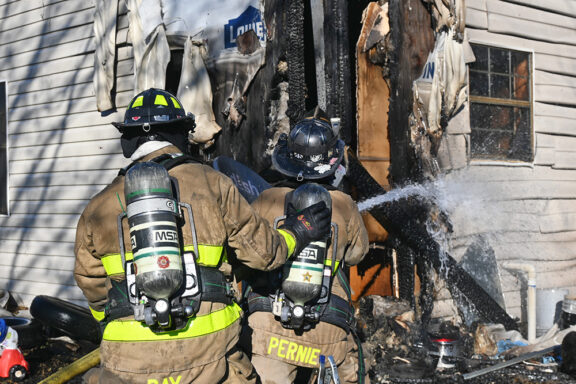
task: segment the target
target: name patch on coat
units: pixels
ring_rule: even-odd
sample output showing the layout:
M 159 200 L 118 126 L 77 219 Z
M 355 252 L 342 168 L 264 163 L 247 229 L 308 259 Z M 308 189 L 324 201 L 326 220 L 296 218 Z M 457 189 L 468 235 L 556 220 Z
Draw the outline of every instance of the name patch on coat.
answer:
M 147 384 L 180 384 L 181 376 L 176 377 L 178 378 L 169 377 L 158 380 L 156 379 L 148 379 Z
M 270 337 L 267 349 L 268 355 L 274 355 L 283 359 L 287 359 L 295 363 L 300 363 L 317 366 L 321 350 L 317 348 L 301 345 L 295 342 L 275 337 Z

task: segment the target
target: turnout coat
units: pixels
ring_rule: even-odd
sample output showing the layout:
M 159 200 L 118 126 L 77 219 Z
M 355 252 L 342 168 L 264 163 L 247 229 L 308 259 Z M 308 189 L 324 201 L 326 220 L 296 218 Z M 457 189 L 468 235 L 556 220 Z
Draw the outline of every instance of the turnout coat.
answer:
M 108 322 L 104 317 L 112 282 L 125 280 L 124 268 L 121 262 L 117 219 L 126 207 L 124 196 L 124 176 L 118 176 L 106 188 L 92 198 L 79 219 L 75 246 L 76 262 L 74 271 L 76 282 L 83 292 L 95 317 L 105 323 L 101 348 L 101 368 L 116 377 L 129 382 L 180 382 L 216 383 L 233 369 L 226 367 L 225 356 L 233 352 L 238 339 L 241 313 L 240 307 L 234 302 L 230 304 L 203 301 L 197 314 L 191 318 L 183 330 L 156 334 L 145 325 L 129 316 Z M 294 241 L 291 235 L 274 230 L 265 220 L 258 216 L 250 205 L 241 195 L 228 177 L 200 163 L 183 163 L 169 170 L 169 174 L 178 181 L 180 201 L 191 204 L 197 233 L 199 264 L 218 269 L 228 276 L 232 272 L 225 253 L 225 246 L 232 248 L 240 262 L 254 269 L 271 270 L 282 265 L 293 250 Z M 166 153 L 173 154 L 180 152 L 174 145 L 153 152 L 138 161 L 148 161 Z M 193 241 L 189 225 L 183 225 L 184 249 L 192 247 Z M 124 220 L 124 248 L 130 251 L 128 220 Z

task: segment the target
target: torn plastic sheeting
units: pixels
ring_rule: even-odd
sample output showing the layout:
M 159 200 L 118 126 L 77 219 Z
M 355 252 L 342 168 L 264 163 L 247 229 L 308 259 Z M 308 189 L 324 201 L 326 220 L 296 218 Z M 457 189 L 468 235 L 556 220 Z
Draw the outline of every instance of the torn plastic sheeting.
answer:
M 158 24 L 158 15 L 153 15 L 154 12 L 161 12 L 161 9 L 156 2 L 144 3 L 140 0 L 127 0 L 127 5 L 129 12 L 129 35 L 133 45 L 134 57 L 134 92 L 135 94 L 152 87 L 161 89 L 165 88 L 166 69 L 170 59 L 170 50 L 163 24 Z M 150 14 L 142 15 L 142 13 L 150 12 Z M 143 4 L 149 4 L 145 7 Z
M 94 21 L 94 31 L 96 47 L 94 58 L 95 69 L 93 81 L 96 95 L 98 111 L 105 111 L 113 109 L 115 105 L 112 95 L 112 91 L 115 81 L 116 38 L 118 5 L 118 1 L 97 0 L 95 4 Z
M 162 2 L 163 19 L 169 41 L 174 46 L 184 46 L 187 39 L 191 38 L 196 42 L 202 42 L 206 48 L 205 63 L 214 84 L 218 84 L 220 91 L 225 95 L 226 103 L 217 107 L 236 127 L 241 123 L 244 111 L 242 96 L 244 96 L 256 74 L 265 62 L 265 51 L 267 35 L 266 24 L 263 17 L 264 11 L 263 1 L 255 0 L 237 0 L 222 2 L 217 2 L 210 0 L 196 0 L 193 6 L 185 2 L 174 0 L 166 0 Z
M 222 128 L 217 124 L 212 107 L 212 102 L 213 98 L 209 76 L 202 57 L 203 46 L 195 45 L 191 38 L 188 38 L 185 44 L 180 81 L 177 96 L 183 105 L 185 111 L 190 111 L 195 115 L 196 127 L 189 137 L 190 141 L 196 144 L 200 144 L 205 148 L 210 147 L 213 143 L 213 138 Z
M 466 65 L 464 44 L 469 44 L 465 41 L 459 44 L 454 38 L 454 28 L 447 31 L 441 32 L 437 36 L 434 50 L 429 55 L 422 74 L 414 83 L 414 101 L 425 114 L 427 122 L 427 134 L 436 137 L 442 136 L 442 129 L 440 123 L 442 112 L 448 119 L 466 101 Z

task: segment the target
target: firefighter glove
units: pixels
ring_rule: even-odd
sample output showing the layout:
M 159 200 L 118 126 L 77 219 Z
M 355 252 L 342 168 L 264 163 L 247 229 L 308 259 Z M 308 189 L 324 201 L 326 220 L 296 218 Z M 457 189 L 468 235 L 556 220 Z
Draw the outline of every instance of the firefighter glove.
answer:
M 317 203 L 299 211 L 289 202 L 286 214 L 286 218 L 283 224 L 279 228 L 290 231 L 296 239 L 296 247 L 293 254 L 296 255 L 312 241 L 317 241 L 329 234 L 331 226 L 331 213 L 324 202 L 322 201 Z

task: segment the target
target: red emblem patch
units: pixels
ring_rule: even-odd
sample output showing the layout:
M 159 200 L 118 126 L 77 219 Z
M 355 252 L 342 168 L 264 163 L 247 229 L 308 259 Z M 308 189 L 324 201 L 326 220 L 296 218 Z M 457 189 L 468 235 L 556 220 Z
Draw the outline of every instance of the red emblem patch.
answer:
M 142 117 L 140 116 L 133 116 L 132 119 L 133 121 L 137 121 Z
M 164 269 L 170 266 L 170 261 L 168 257 L 166 256 L 161 256 L 157 259 L 157 263 L 160 268 Z

